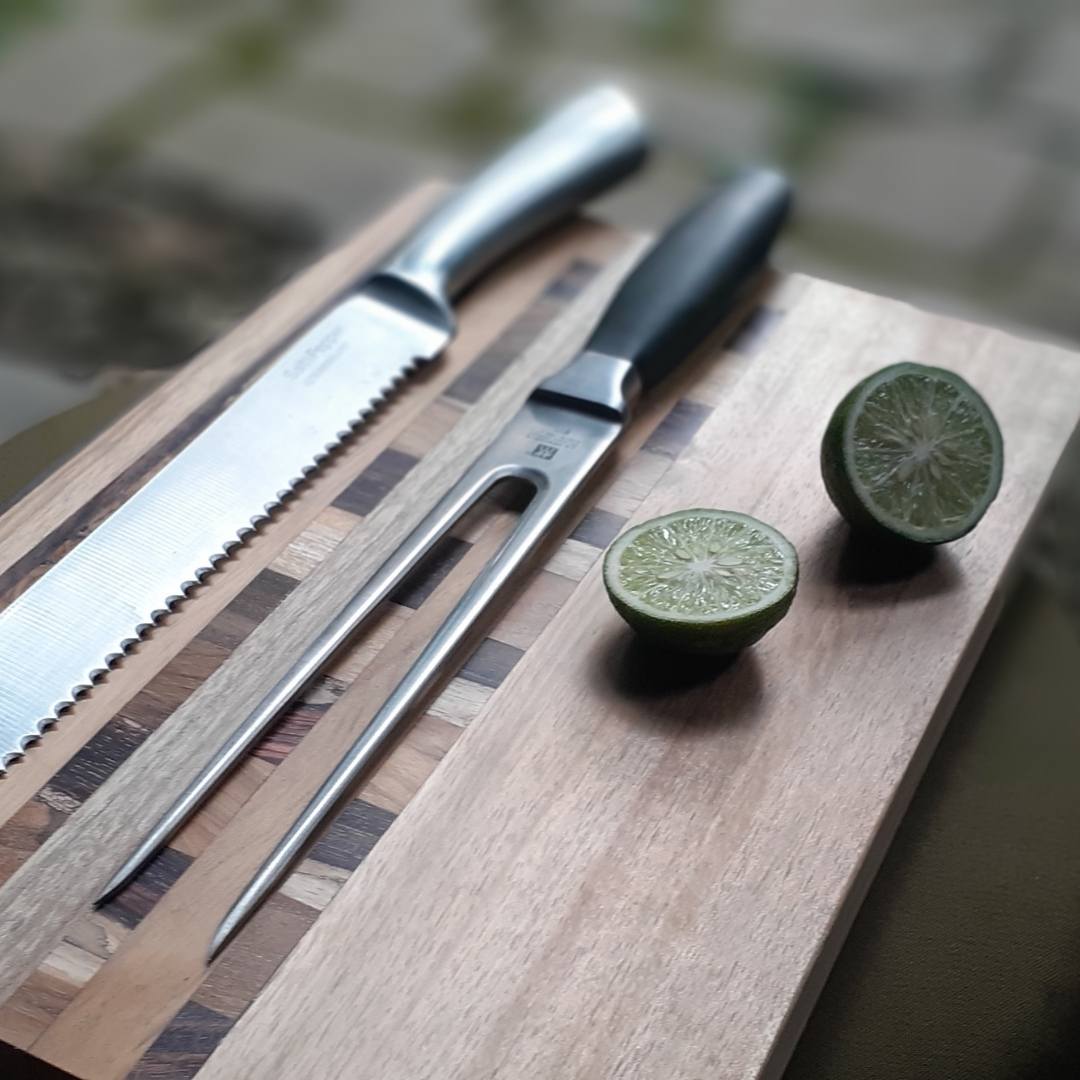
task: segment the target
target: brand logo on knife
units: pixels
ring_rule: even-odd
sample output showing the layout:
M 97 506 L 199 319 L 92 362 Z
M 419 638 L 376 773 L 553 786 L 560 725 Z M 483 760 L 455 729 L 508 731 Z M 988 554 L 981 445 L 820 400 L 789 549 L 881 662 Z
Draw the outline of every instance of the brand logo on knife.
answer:
M 538 428 L 529 432 L 527 438 L 535 443 L 528 453 L 529 455 L 544 460 L 552 460 L 560 450 L 566 449 L 573 450 L 579 446 L 581 440 L 570 432 Z
M 347 345 L 344 325 L 332 321 L 329 326 L 321 325 L 316 327 L 285 355 L 281 373 L 287 378 L 311 385 L 325 369 L 345 352 Z

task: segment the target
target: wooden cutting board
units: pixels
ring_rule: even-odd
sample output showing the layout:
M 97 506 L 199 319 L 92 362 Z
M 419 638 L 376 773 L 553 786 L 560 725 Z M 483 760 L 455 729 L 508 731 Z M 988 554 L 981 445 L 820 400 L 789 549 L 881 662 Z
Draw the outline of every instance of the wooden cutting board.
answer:
M 462 305 L 461 334 L 443 361 L 409 386 L 331 465 L 0 781 L 0 1036 L 16 1076 L 266 1078 L 746 1078 L 778 1075 L 894 827 L 990 627 L 1011 559 L 1080 412 L 1080 358 L 805 277 L 773 281 L 735 332 L 719 335 L 649 400 L 608 468 L 479 636 L 465 659 L 284 884 L 209 969 L 205 944 L 230 901 L 507 531 L 513 509 L 494 499 L 476 511 L 134 884 L 100 912 L 89 909 L 94 892 L 307 639 L 435 501 L 541 376 L 573 354 L 642 242 L 579 221 L 507 265 Z M 901 358 L 943 364 L 968 376 L 991 402 L 1005 433 L 1008 460 L 1002 493 L 979 530 L 920 567 L 883 572 L 852 544 L 821 489 L 815 450 L 832 405 L 859 376 Z M 0 520 L 0 604 L 12 598 L 202 428 L 258 369 L 269 351 L 374 259 L 436 195 L 429 186 L 313 269 L 26 496 Z M 772 635 L 729 667 L 661 662 L 637 646 L 605 601 L 595 568 L 602 549 L 629 521 L 695 503 L 747 510 L 779 526 L 799 548 L 804 572 L 792 614 Z

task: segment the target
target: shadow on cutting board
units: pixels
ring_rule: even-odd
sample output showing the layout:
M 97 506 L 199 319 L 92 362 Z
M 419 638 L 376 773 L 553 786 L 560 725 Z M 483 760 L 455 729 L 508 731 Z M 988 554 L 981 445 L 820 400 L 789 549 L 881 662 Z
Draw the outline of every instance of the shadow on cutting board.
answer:
M 641 641 L 629 628 L 619 627 L 600 643 L 601 662 L 596 668 L 608 694 L 613 693 L 626 704 L 625 715 L 637 723 L 660 727 L 675 725 L 688 732 L 749 723 L 755 719 L 763 704 L 763 680 L 760 663 L 752 648 L 728 657 L 688 655 L 668 652 Z
M 818 575 L 828 584 L 844 590 L 850 603 L 857 605 L 879 605 L 922 599 L 954 591 L 961 587 L 963 580 L 955 555 L 944 546 L 903 545 L 889 546 L 856 535 L 842 519 L 836 518 L 820 535 L 803 560 L 803 572 L 806 578 Z

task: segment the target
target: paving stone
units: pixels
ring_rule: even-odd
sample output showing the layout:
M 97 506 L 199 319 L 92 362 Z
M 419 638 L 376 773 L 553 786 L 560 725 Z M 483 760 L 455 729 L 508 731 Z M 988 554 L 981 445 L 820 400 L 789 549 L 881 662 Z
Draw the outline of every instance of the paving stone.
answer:
M 100 386 L 90 380 L 79 382 L 65 378 L 40 365 L 24 364 L 9 356 L 0 353 L 0 443 L 47 417 L 88 400 L 100 391 Z
M 642 66 L 631 69 L 567 58 L 550 58 L 525 77 L 521 95 L 529 108 L 538 112 L 602 82 L 623 87 L 640 105 L 649 122 L 659 146 L 666 150 L 711 163 L 727 159 L 766 159 L 771 152 L 775 115 L 770 98 L 729 81 L 705 78 L 699 75 L 679 76 L 666 71 L 649 71 Z
M 701 194 L 706 177 L 702 170 L 676 159 L 674 155 L 660 154 L 636 175 L 627 179 L 611 192 L 591 204 L 591 210 L 598 216 L 628 230 L 646 230 L 654 232 L 663 227 L 679 210 Z
M 847 132 L 845 140 L 806 177 L 800 188 L 801 205 L 807 216 L 870 227 L 883 234 L 892 234 L 907 244 L 923 245 L 947 255 L 971 254 L 994 240 L 1015 208 L 1035 167 L 1032 159 L 1008 145 L 1006 132 L 969 123 L 912 123 L 905 125 L 865 124 Z
M 1049 21 L 1030 59 L 1026 71 L 1018 83 L 1017 96 L 1023 103 L 1059 113 L 1073 122 L 1080 122 L 1080 18 Z
M 455 161 L 415 147 L 363 138 L 316 126 L 311 120 L 277 114 L 262 106 L 243 102 L 225 102 L 157 141 L 148 155 L 151 163 L 195 174 L 230 191 L 263 202 L 277 202 L 306 210 L 335 237 L 374 215 L 410 187 L 433 176 L 457 176 L 462 171 Z
M 771 156 L 774 113 L 771 104 L 763 94 L 754 94 L 736 85 L 699 79 L 680 81 L 672 78 L 634 74 L 620 80 L 640 103 L 655 131 L 659 145 L 711 166 L 722 161 L 766 160 Z
M 22 37 L 5 53 L 0 69 L 0 133 L 29 135 L 61 138 L 80 135 L 112 109 L 132 99 L 149 82 L 194 53 L 192 44 L 134 30 L 76 23 L 48 26 Z
M 644 170 L 597 203 L 597 209 L 617 223 L 632 228 L 654 228 L 667 221 L 684 201 L 693 197 L 708 180 L 734 164 L 771 161 L 773 112 L 767 99 L 732 83 L 708 81 L 699 77 L 682 80 L 658 73 L 630 72 L 568 60 L 542 64 L 522 89 L 528 109 L 537 114 L 600 82 L 620 85 L 638 102 L 652 129 L 655 152 Z
M 1067 173 L 1063 171 L 1061 178 L 1066 193 L 1054 216 L 1055 226 L 1048 244 L 1017 277 L 1015 285 L 1015 308 L 1018 316 L 1032 327 L 1040 328 L 1066 340 L 1072 349 L 1080 348 L 1080 279 L 1076 273 L 1080 263 L 1080 171 Z
M 720 31 L 737 48 L 760 51 L 821 68 L 831 74 L 874 83 L 897 81 L 917 85 L 929 79 L 953 82 L 972 76 L 979 68 L 1000 31 L 1006 13 L 1003 8 L 991 11 L 986 3 L 889 3 L 885 0 L 733 0 L 717 9 Z
M 349 80 L 387 94 L 430 107 L 434 96 L 454 90 L 455 83 L 484 63 L 492 48 L 490 20 L 479 18 L 470 0 L 441 0 L 418 11 L 415 5 L 394 0 L 373 0 L 367 3 L 347 5 L 339 19 L 323 33 L 301 45 L 294 59 L 301 73 Z

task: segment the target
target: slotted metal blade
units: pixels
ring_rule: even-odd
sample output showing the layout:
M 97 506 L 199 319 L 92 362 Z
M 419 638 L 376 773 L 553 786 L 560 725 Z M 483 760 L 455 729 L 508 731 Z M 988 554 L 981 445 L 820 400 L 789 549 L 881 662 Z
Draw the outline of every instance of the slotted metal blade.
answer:
M 45 728 L 222 559 L 360 423 L 420 360 L 433 358 L 447 342 L 450 330 L 422 321 L 361 293 L 344 300 L 292 345 L 243 394 L 177 456 L 75 548 L 0 614 L 0 772 L 43 732 Z

